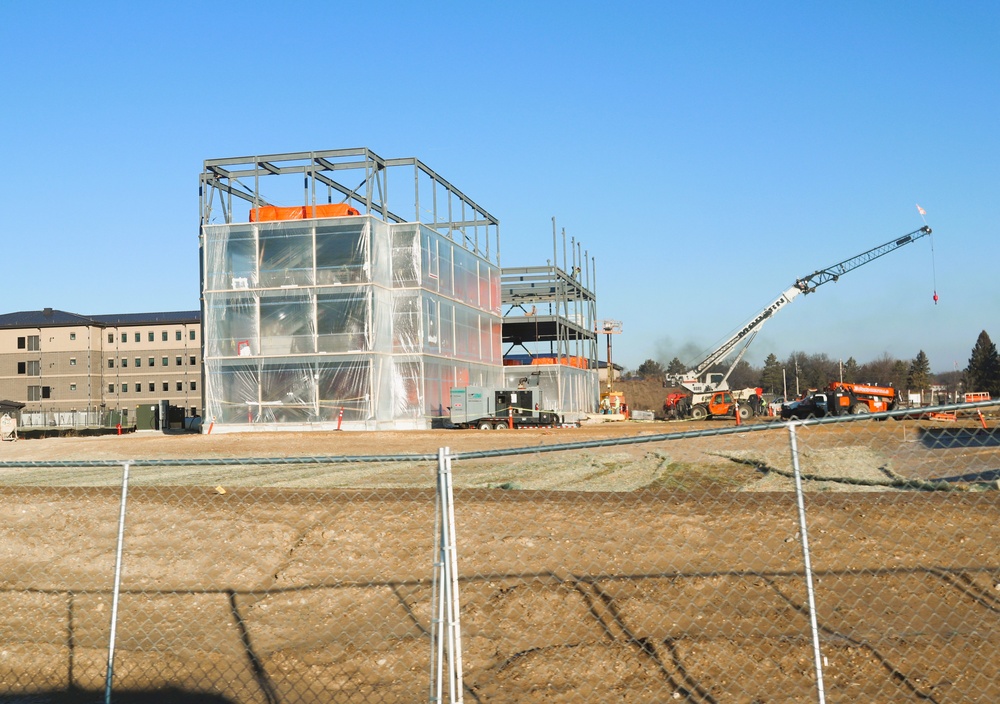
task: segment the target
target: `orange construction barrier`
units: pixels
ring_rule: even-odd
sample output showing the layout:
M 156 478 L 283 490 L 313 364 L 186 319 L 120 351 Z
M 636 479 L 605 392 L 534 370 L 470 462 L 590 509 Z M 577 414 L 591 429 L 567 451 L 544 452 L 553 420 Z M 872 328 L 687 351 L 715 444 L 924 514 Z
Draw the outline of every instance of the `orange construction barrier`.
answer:
M 313 218 L 343 217 L 361 215 L 358 210 L 346 203 L 339 203 L 335 204 L 325 204 L 313 206 L 296 206 L 292 207 L 264 206 L 250 210 L 250 222 L 297 220 Z
M 572 367 L 585 369 L 589 366 L 585 358 L 577 356 L 567 356 L 565 357 L 537 357 L 532 359 L 531 365 L 551 365 L 559 364 Z

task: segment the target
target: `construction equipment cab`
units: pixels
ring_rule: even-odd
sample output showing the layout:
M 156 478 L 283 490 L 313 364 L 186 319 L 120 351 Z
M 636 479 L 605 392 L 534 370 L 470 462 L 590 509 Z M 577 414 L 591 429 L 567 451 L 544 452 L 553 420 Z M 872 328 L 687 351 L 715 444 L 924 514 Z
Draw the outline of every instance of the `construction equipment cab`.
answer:
M 714 392 L 706 402 L 694 404 L 690 410 L 692 420 L 701 420 L 714 417 L 735 417 L 738 413 L 740 420 L 748 420 L 754 413 L 753 406 L 748 402 L 739 402 L 730 391 Z

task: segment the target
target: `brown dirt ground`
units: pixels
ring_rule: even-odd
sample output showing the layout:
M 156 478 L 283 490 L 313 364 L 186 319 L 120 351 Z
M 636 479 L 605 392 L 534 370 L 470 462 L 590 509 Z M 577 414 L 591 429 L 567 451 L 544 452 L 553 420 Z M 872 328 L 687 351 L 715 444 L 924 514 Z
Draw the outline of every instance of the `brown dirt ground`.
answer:
M 795 495 L 791 491 L 788 433 L 785 429 L 548 452 L 549 446 L 732 426 L 722 424 L 612 423 L 577 429 L 290 434 L 137 435 L 22 441 L 0 445 L 1 462 L 233 458 L 229 466 L 132 467 L 115 665 L 115 701 L 262 702 L 427 701 L 436 462 L 425 460 L 317 465 L 281 464 L 280 458 L 456 453 L 525 447 L 534 451 L 505 457 L 454 459 L 466 702 L 799 702 L 817 699 Z M 997 436 L 970 423 L 946 432 L 925 422 L 869 422 L 797 429 L 805 488 L 827 702 L 1000 702 L 1000 572 L 997 480 L 1000 460 Z M 110 580 L 120 496 L 120 468 L 40 468 L 0 466 L 0 565 L 0 702 L 94 702 L 103 690 L 110 619 Z M 944 480 L 964 491 L 919 491 L 900 482 Z M 239 464 L 246 456 L 276 459 L 261 465 Z

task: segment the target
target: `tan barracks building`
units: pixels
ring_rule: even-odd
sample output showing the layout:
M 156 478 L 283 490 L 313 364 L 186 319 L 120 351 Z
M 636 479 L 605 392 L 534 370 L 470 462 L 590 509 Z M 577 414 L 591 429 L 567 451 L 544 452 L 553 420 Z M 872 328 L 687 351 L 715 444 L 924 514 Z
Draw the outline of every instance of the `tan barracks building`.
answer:
M 74 426 L 103 425 L 112 420 L 129 426 L 150 415 L 144 411 L 165 401 L 183 411 L 185 417 L 201 416 L 202 404 L 201 312 L 195 311 L 86 316 L 48 308 L 38 311 L 24 311 L 0 315 L 0 400 L 22 402 L 21 425 Z

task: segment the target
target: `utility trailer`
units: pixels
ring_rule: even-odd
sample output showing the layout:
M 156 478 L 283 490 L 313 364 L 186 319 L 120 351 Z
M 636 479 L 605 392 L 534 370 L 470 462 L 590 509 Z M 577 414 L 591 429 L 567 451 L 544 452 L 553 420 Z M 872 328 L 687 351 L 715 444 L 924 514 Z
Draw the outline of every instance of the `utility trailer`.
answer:
M 512 389 L 498 389 L 490 387 L 469 386 L 452 388 L 450 394 L 450 420 L 453 427 L 460 428 L 477 428 L 483 430 L 499 430 L 553 426 L 562 424 L 560 416 L 553 412 L 542 410 L 541 389 L 537 387 Z

